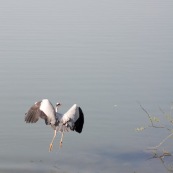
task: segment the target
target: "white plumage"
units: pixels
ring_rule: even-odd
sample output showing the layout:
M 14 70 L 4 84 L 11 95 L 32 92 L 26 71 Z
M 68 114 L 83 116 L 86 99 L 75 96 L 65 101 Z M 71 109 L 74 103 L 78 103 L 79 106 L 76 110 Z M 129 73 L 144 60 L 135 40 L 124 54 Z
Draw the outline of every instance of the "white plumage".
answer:
M 60 144 L 61 147 L 62 145 L 62 143 L 64 132 L 70 131 L 70 130 L 74 131 L 74 130 L 79 133 L 81 133 L 83 128 L 84 120 L 84 116 L 81 108 L 79 107 L 75 104 L 64 114 L 62 114 L 58 113 L 58 109 L 61 104 L 59 103 L 56 104 L 55 109 L 53 106 L 51 102 L 47 99 L 43 99 L 42 101 L 37 102 L 32 106 L 31 107 L 25 115 L 25 122 L 28 123 L 35 123 L 37 122 L 39 118 L 41 118 L 45 120 L 46 125 L 51 125 L 54 130 L 54 135 L 51 143 L 50 144 L 49 151 L 51 151 L 53 146 L 53 142 L 56 136 L 56 132 L 58 131 L 62 133 Z
M 44 101 L 43 99 L 40 105 L 40 109 L 39 107 L 40 111 L 41 111 L 46 115 L 49 120 L 50 124 L 55 124 L 56 121 L 55 116 L 55 111 L 53 107 L 53 106 L 48 99 L 44 99 Z M 38 103 L 40 102 L 36 102 L 36 104 Z

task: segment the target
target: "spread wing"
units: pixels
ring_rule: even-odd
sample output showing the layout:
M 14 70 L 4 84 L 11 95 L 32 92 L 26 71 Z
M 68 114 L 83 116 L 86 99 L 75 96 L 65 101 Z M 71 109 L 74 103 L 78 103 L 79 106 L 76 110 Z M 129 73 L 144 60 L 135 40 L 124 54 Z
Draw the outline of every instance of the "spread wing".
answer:
M 28 110 L 28 112 L 24 115 L 26 115 L 25 118 L 25 122 L 28 123 L 36 123 L 40 117 L 41 118 L 44 119 L 46 124 L 48 124 L 48 118 L 44 112 L 40 110 L 41 101 L 37 102 Z
M 84 115 L 82 109 L 75 104 L 63 115 L 58 113 L 56 114 L 58 115 L 56 115 L 59 122 L 59 126 L 57 127 L 59 131 L 69 131 L 69 129 L 74 131 L 74 130 L 79 133 L 81 133 L 83 128 L 84 120 Z

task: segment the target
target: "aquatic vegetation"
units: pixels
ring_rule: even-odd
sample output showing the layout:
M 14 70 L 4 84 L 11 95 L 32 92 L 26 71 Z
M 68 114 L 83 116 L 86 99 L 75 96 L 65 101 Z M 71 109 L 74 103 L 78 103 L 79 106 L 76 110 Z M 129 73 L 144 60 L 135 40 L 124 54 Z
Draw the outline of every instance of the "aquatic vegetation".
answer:
M 170 140 L 167 140 L 173 138 L 173 117 L 172 113 L 173 107 L 172 105 L 169 112 L 167 112 L 163 111 L 159 106 L 159 108 L 162 114 L 162 117 L 154 116 L 153 116 L 140 104 L 141 109 L 145 112 L 149 121 L 149 123 L 148 125 L 139 127 L 135 129 L 137 132 L 141 132 L 148 128 L 161 129 L 165 130 L 169 133 L 167 135 L 162 138 L 162 139 L 157 145 L 150 147 L 147 148 L 148 151 L 151 151 L 152 156 L 147 160 L 151 159 L 155 159 L 155 158 L 159 159 L 168 172 L 173 172 L 173 162 L 165 158 L 171 157 L 171 160 L 173 160 L 173 153 L 170 152 L 173 152 L 173 151 L 169 151 L 164 148 L 164 147 L 169 145 L 170 145 Z M 164 123 L 159 119 L 162 119 L 163 117 L 166 121 Z M 164 146 L 163 148 L 163 144 Z

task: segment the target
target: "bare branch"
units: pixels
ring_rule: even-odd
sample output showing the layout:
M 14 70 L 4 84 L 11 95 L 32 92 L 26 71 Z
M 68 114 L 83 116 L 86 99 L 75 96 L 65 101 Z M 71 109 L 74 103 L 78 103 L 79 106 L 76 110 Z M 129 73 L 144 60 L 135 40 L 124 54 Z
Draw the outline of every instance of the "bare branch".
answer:
M 141 109 L 147 114 L 151 124 L 152 124 L 153 127 L 153 123 L 151 117 L 147 111 L 145 111 L 147 110 L 143 108 L 141 104 L 140 105 Z
M 159 143 L 160 144 L 154 147 L 151 147 L 147 148 L 151 150 L 152 149 L 156 149 L 160 147 L 164 142 L 172 136 L 173 136 L 173 133 L 170 134 Z
M 139 104 L 141 108 L 147 115 L 151 124 L 152 125 L 148 127 L 160 128 L 164 128 L 164 126 L 155 126 L 152 119 L 150 115 L 147 111 L 148 110 L 144 109 L 144 108 L 139 102 Z
M 154 159 L 155 159 L 155 158 L 160 160 L 163 165 L 167 170 L 167 171 L 172 172 L 173 172 L 172 166 L 170 166 L 165 163 L 164 158 L 167 157 L 172 156 L 172 154 L 166 151 L 163 151 L 163 154 L 159 155 L 157 152 L 153 152 L 153 156 L 147 159 L 147 160 Z

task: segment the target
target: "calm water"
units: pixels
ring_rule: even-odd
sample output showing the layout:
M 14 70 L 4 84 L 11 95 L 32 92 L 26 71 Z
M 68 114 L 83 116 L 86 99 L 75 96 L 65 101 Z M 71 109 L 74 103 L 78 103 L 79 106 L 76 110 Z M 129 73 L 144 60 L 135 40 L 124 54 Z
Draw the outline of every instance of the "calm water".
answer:
M 33 172 L 48 173 L 80 173 L 125 172 L 132 173 L 136 172 L 145 173 L 157 172 L 162 173 L 167 171 L 158 159 L 146 160 L 152 155 L 144 150 L 149 146 L 154 146 L 164 137 L 162 131 L 155 131 L 149 130 L 142 133 L 136 133 L 134 129 L 148 122 L 145 114 L 140 108 L 138 102 L 142 103 L 152 114 L 159 114 L 158 105 L 168 111 L 173 98 L 173 84 L 172 80 L 173 68 L 173 2 L 168 0 L 164 1 L 156 1 L 150 0 L 142 1 L 136 0 L 130 1 L 110 0 L 82 1 L 76 0 L 72 1 L 20 0 L 0 0 L 0 109 L 0 171 L 7 173 Z M 73 103 L 78 103 L 82 108 L 85 115 L 85 124 L 82 134 L 71 133 L 65 134 L 63 148 L 58 148 L 60 136 L 58 136 L 54 145 L 53 152 L 48 153 L 48 147 L 53 135 L 53 130 L 42 121 L 32 125 L 24 123 L 24 114 L 33 103 L 44 98 L 49 98 L 53 103 L 62 102 L 61 112 L 65 112 Z

